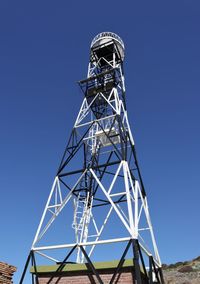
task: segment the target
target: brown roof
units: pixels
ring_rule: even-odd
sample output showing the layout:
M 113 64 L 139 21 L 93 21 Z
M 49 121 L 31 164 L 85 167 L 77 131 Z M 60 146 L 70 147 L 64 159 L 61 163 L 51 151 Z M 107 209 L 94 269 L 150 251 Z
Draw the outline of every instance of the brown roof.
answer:
M 9 284 L 13 283 L 12 278 L 15 271 L 17 270 L 16 267 L 3 262 L 0 262 L 0 284 Z

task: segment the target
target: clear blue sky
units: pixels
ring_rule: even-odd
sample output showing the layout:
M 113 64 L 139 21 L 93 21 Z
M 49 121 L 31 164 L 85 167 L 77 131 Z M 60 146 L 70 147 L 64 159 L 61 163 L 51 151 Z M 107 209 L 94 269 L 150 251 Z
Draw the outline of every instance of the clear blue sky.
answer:
M 111 1 L 20 1 L 1 0 L 0 5 L 0 158 L 1 225 L 0 244 L 0 260 L 18 266 L 15 278 L 17 282 L 29 250 L 63 151 L 81 103 L 82 95 L 75 82 L 86 77 L 90 42 L 95 35 L 102 31 L 113 31 L 121 36 L 126 46 L 125 72 L 129 118 L 134 135 L 140 165 L 148 196 L 152 219 L 162 260 L 164 264 L 193 258 L 200 254 L 199 243 L 200 230 L 199 219 L 200 185 L 199 177 L 200 151 L 200 32 L 200 2 L 191 0 Z

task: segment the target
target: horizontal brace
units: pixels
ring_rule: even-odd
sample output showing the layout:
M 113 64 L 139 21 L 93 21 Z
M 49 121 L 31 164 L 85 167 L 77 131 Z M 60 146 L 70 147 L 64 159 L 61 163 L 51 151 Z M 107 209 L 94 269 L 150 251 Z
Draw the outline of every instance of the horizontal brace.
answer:
M 99 204 L 93 205 L 92 208 L 97 207 L 109 205 L 111 205 L 109 201 L 101 204 Z M 123 203 L 121 202 L 126 202 L 126 198 L 125 200 L 121 200 L 113 201 L 114 204 Z
M 104 120 L 115 117 L 117 115 L 115 114 L 113 115 L 107 116 L 100 119 L 93 120 L 82 124 L 76 125 L 74 125 L 74 128 L 77 128 L 92 124 L 92 123 L 99 122 L 103 120 Z
M 56 245 L 48 246 L 34 247 L 33 246 L 32 251 L 38 252 L 40 251 L 47 250 L 58 249 L 71 248 L 75 246 L 79 247 L 80 246 L 86 246 L 97 245 L 113 243 L 123 242 L 131 240 L 133 238 L 127 237 L 123 238 L 120 238 L 104 240 L 94 241 L 82 243 L 80 243 L 74 244 L 76 243 L 70 244 Z M 144 246 L 139 243 L 140 246 L 144 253 L 149 256 L 153 256 L 152 255 Z M 159 263 L 153 258 L 155 264 L 159 267 L 161 267 Z
M 65 173 L 57 175 L 60 177 L 76 174 L 81 173 L 85 171 L 86 170 L 84 167 L 83 169 L 72 171 Z
M 62 177 L 75 174 L 84 172 L 86 169 L 84 168 L 79 170 L 63 173 L 64 174 L 59 174 L 58 177 Z M 117 161 L 109 163 L 102 164 L 94 167 L 91 168 L 93 169 L 97 169 L 107 166 L 107 167 L 110 166 L 117 164 L 118 164 L 122 161 L 118 160 L 120 161 Z
M 123 242 L 127 241 L 131 239 L 130 237 L 126 237 L 124 238 L 120 238 L 104 240 L 95 241 L 80 243 L 76 243 L 68 244 L 58 245 L 46 246 L 36 247 L 32 248 L 33 251 L 50 250 L 54 249 L 58 249 L 71 248 L 75 246 L 79 247 L 82 246 L 88 246 L 102 244 L 107 244 L 112 243 Z
M 90 77 L 89 78 L 78 81 L 79 84 L 83 84 L 88 82 L 91 81 L 96 80 L 94 79 L 100 78 L 107 74 L 112 74 L 110 73 L 115 74 L 114 71 L 118 68 L 114 68 L 109 70 L 108 70 L 104 72 L 101 72 L 100 74 Z
M 126 192 L 122 192 L 118 193 L 110 194 L 110 197 L 124 195 L 126 195 Z
M 61 206 L 61 204 L 54 204 L 56 205 L 51 205 L 47 207 L 47 209 L 51 208 L 55 208 L 56 207 Z

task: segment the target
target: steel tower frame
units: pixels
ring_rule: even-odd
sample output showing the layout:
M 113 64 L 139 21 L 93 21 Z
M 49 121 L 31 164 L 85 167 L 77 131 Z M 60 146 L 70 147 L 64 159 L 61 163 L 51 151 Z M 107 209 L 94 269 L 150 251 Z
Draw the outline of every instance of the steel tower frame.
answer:
M 105 32 L 94 37 L 91 46 L 87 78 L 78 82 L 84 94 L 84 98 L 55 178 L 26 263 L 20 282 L 22 284 L 30 260 L 37 271 L 35 256 L 37 254 L 62 265 L 63 265 L 76 250 L 76 263 L 89 263 L 91 270 L 97 277 L 99 283 L 103 283 L 91 260 L 96 246 L 113 243 L 126 242 L 127 244 L 116 271 L 113 276 L 110 283 L 116 283 L 117 274 L 122 266 L 129 249 L 132 245 L 134 266 L 137 283 L 142 283 L 140 264 L 148 283 L 153 283 L 155 277 L 157 283 L 165 283 L 162 274 L 161 263 L 150 217 L 146 193 L 136 155 L 135 145 L 128 119 L 125 92 L 125 85 L 123 64 L 124 56 L 124 44 L 120 37 L 113 33 Z M 73 200 L 74 208 L 72 228 L 74 230 L 75 242 L 69 243 L 41 246 L 39 243 L 62 211 L 68 204 Z M 126 236 L 113 238 L 102 238 L 106 226 L 113 212 L 126 232 Z M 69 253 L 64 260 L 56 259 L 49 255 L 49 251 L 57 249 L 70 249 Z M 99 226 L 98 217 L 95 213 L 95 208 L 109 208 L 103 221 Z M 148 232 L 153 252 L 148 248 L 142 235 L 143 231 Z M 75 156 L 80 157 L 80 163 L 72 169 L 71 165 Z M 143 255 L 147 256 L 150 266 L 147 270 Z M 70 177 L 74 177 L 73 184 L 69 184 Z M 89 235 L 91 226 L 93 226 L 93 234 Z M 109 176 L 109 183 L 104 182 Z M 47 214 L 51 214 L 46 221 Z

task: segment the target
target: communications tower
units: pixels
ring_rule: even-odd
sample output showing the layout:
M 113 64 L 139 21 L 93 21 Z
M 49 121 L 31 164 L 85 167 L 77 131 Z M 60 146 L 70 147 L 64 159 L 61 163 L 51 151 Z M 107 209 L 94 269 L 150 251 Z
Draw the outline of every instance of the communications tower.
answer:
M 78 82 L 84 97 L 77 117 L 50 192 L 44 211 L 35 236 L 20 283 L 22 283 L 30 260 L 37 273 L 37 258 L 53 262 L 62 266 L 69 261 L 75 263 L 87 263 L 96 276 L 99 283 L 103 283 L 100 276 L 94 267 L 93 262 L 100 255 L 107 259 L 111 259 L 120 251 L 119 262 L 110 283 L 117 283 L 116 276 L 127 257 L 132 258 L 135 278 L 138 283 L 142 283 L 142 273 L 148 283 L 164 283 L 162 275 L 161 264 L 149 212 L 146 193 L 136 155 L 135 145 L 128 119 L 126 102 L 124 72 L 123 64 L 124 60 L 124 43 L 118 35 L 110 32 L 104 32 L 97 35 L 91 43 L 87 78 Z M 60 227 L 56 233 L 56 221 Z M 62 233 L 64 237 L 61 242 Z

